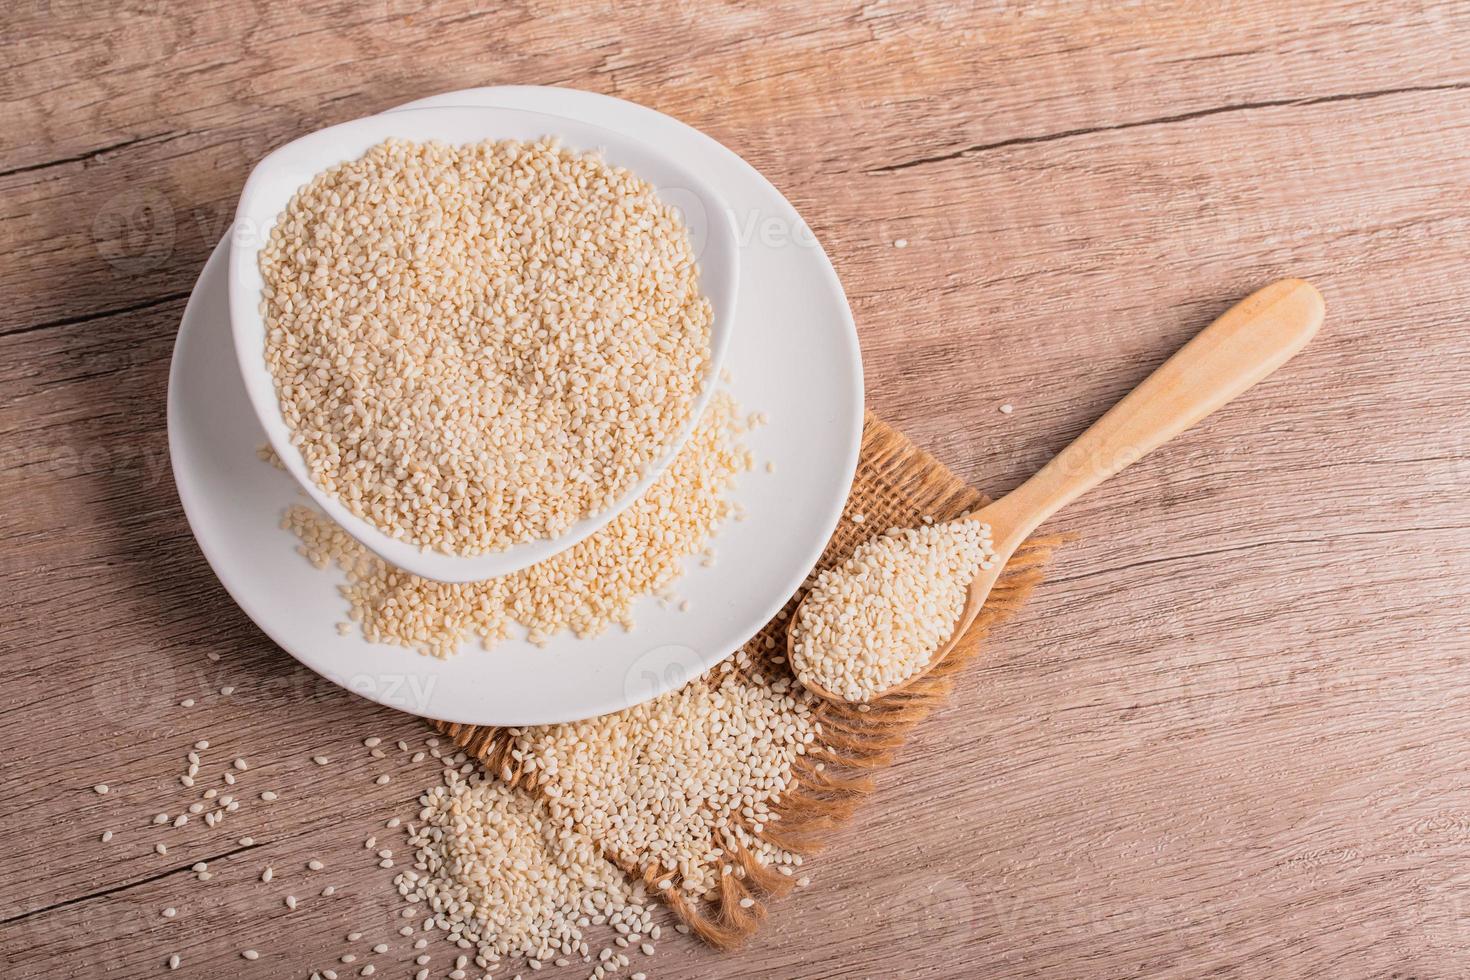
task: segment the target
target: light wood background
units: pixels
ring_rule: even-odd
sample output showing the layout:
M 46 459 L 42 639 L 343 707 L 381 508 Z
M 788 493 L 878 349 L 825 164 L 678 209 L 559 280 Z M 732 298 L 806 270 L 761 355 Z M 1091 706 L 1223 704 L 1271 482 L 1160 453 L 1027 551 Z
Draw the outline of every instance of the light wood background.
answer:
M 295 135 L 440 91 L 496 82 L 573 85 L 649 104 L 701 128 L 745 156 L 791 198 L 821 237 L 847 287 L 862 335 L 870 406 L 986 491 L 1007 491 L 1230 302 L 1279 275 L 1311 278 L 1328 298 L 1327 328 L 1299 359 L 1230 409 L 1072 508 L 1058 524 L 1083 535 L 946 710 L 926 724 L 867 808 L 811 866 L 814 885 L 777 905 L 770 928 L 733 956 L 668 941 L 647 970 L 657 977 L 1458 977 L 1470 974 L 1470 324 L 1470 3 L 740 3 L 461 4 L 21 1 L 0 12 L 0 975 L 147 978 L 179 951 L 188 977 L 300 977 L 345 953 L 348 928 L 394 943 L 377 976 L 412 975 L 381 871 L 361 841 L 433 779 L 432 765 L 368 758 L 363 736 L 423 741 L 426 726 L 321 683 L 263 637 L 220 589 L 191 539 L 168 475 L 164 413 L 167 361 L 184 302 L 254 160 Z M 172 807 L 189 743 L 208 738 L 205 773 L 244 755 L 240 811 L 221 830 L 152 828 L 148 816 Z M 186 869 L 206 857 L 216 877 L 201 884 Z

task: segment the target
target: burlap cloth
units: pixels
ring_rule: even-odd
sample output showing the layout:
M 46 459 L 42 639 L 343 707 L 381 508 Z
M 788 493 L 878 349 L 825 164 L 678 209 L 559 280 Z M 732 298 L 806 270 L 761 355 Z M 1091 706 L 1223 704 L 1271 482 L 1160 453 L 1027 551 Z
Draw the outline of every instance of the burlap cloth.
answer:
M 947 697 L 956 674 L 977 656 L 988 630 L 1017 610 L 1042 579 L 1044 566 L 1060 537 L 1031 538 L 1016 552 L 969 632 L 928 676 L 901 692 L 876 701 L 863 712 L 851 706 L 824 703 L 817 709 L 822 731 L 817 744 L 796 764 L 794 783 L 775 808 L 780 820 L 765 824 L 758 837 L 803 856 L 821 848 L 873 788 L 873 773 L 888 765 L 913 728 Z M 869 412 L 865 419 L 860 458 L 844 516 L 817 566 L 824 569 L 845 559 L 862 540 L 895 526 L 918 526 L 926 515 L 942 522 L 987 503 L 989 498 L 968 486 L 940 462 Z M 695 902 L 676 890 L 659 894 L 703 940 L 724 949 L 738 944 L 758 929 L 766 914 L 765 898 L 789 892 L 794 880 L 760 864 L 747 852 L 735 856 L 744 874 L 724 876 L 713 901 Z M 497 774 L 505 767 L 508 738 L 501 729 L 434 722 L 442 732 Z M 792 677 L 789 665 L 772 663 L 770 658 L 784 654 L 786 619 L 778 616 L 744 647 L 765 678 Z M 803 595 L 799 591 L 782 611 L 788 616 Z M 849 519 L 856 513 L 865 516 L 860 524 Z M 775 640 L 774 649 L 766 650 L 766 637 Z M 755 901 L 747 907 L 740 903 L 747 896 Z

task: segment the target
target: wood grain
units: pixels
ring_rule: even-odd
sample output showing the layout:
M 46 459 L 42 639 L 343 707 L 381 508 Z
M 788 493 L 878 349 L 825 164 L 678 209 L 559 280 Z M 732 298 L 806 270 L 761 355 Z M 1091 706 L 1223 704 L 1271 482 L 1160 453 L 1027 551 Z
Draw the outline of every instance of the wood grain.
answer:
M 346 951 L 349 928 L 394 943 L 378 975 L 407 975 L 412 951 L 390 931 L 387 878 L 361 843 L 433 780 L 432 762 L 368 758 L 364 736 L 423 743 L 426 726 L 327 686 L 269 643 L 219 588 L 196 549 L 170 484 L 163 413 L 168 357 L 185 298 L 255 158 L 302 132 L 447 89 L 502 83 L 569 84 L 646 103 L 696 125 L 741 153 L 793 199 L 825 244 L 848 290 L 862 335 L 870 406 L 988 493 L 1011 489 L 1202 326 L 1256 286 L 1288 274 L 1313 280 L 1327 296 L 1328 325 L 1308 349 L 1267 383 L 1066 512 L 1079 538 L 948 708 L 925 724 L 873 799 L 749 948 L 730 956 L 667 940 L 649 971 L 662 977 L 1460 976 L 1470 972 L 1470 634 L 1463 611 L 1470 584 L 1470 327 L 1470 8 L 1465 3 L 859 4 L 501 4 L 143 2 L 120 5 L 30 0 L 0 13 L 0 288 L 0 815 L 0 972 L 13 977 L 152 977 L 178 951 L 187 977 L 304 976 Z M 192 823 L 161 836 L 147 819 L 176 809 L 185 751 L 203 737 L 208 778 L 237 754 L 249 760 L 239 811 L 216 833 Z M 200 884 L 187 867 L 207 857 L 216 878 Z

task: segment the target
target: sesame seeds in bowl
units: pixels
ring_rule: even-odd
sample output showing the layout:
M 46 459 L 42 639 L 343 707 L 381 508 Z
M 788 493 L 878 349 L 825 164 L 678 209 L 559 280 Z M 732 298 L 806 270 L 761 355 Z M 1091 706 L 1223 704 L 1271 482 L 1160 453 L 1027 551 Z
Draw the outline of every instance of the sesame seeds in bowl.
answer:
M 256 168 L 242 195 L 230 270 L 231 322 L 247 390 L 280 460 L 334 521 L 390 563 L 426 578 L 459 583 L 498 577 L 543 560 L 584 539 L 637 499 L 672 460 L 707 402 L 729 333 L 737 274 L 733 226 L 722 203 L 693 177 L 629 139 L 569 120 L 512 110 L 426 109 L 391 113 L 315 133 L 273 153 Z

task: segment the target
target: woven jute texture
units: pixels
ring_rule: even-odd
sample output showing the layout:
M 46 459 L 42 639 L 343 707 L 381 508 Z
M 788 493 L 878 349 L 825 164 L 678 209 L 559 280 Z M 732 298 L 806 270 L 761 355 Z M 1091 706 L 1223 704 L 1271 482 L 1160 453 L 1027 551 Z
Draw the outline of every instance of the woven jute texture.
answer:
M 773 808 L 780 818 L 762 825 L 755 836 L 787 851 L 807 856 L 832 841 L 841 826 L 874 787 L 874 774 L 888 765 L 913 728 L 949 695 L 956 675 L 978 655 L 985 633 L 1019 608 L 1043 577 L 1043 568 L 1060 537 L 1030 539 L 1012 558 L 973 627 L 947 657 L 920 681 L 861 710 L 821 701 L 815 710 L 821 728 L 818 740 L 794 767 L 794 782 Z M 859 464 L 844 515 L 817 567 L 823 570 L 847 558 L 860 542 L 891 527 L 916 527 L 926 516 L 939 521 L 953 519 L 988 502 L 987 498 L 870 412 L 866 417 Z M 738 873 L 720 877 L 720 884 L 709 900 L 695 901 L 677 889 L 655 891 L 696 934 L 716 947 L 732 948 L 757 930 L 766 915 L 766 899 L 789 892 L 793 879 L 764 866 L 745 850 L 720 859 L 737 865 Z M 509 755 L 511 738 L 503 729 L 436 723 L 441 730 L 488 768 L 528 792 L 538 793 L 535 779 L 522 779 Z M 763 683 L 792 677 L 788 664 L 772 660 L 785 654 L 785 623 L 804 593 L 797 592 L 781 613 L 744 647 L 757 669 L 749 671 Z M 638 867 L 610 853 L 609 858 L 654 887 L 656 869 Z M 710 674 L 692 683 L 710 683 Z

